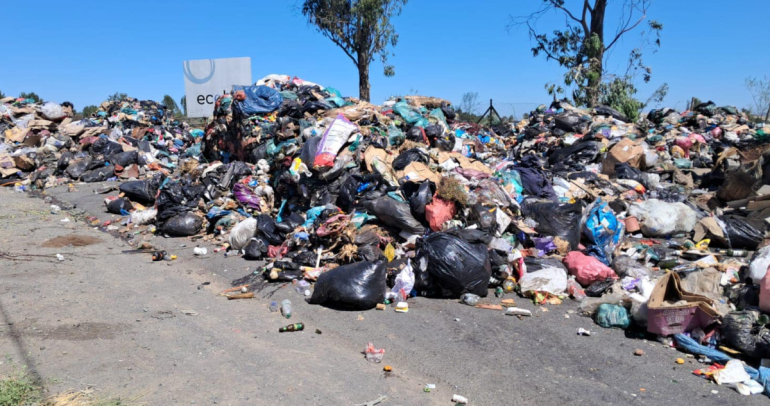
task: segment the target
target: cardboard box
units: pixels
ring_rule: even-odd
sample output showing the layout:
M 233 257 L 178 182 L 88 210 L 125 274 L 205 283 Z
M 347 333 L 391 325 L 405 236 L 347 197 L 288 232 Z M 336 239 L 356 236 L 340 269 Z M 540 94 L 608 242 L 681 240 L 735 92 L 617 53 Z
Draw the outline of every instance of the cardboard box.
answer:
M 693 330 L 698 327 L 704 328 L 719 321 L 719 314 L 712 305 L 713 301 L 708 297 L 687 292 L 681 288 L 681 282 L 678 274 L 672 272 L 660 278 L 655 287 L 648 303 L 648 332 L 661 335 L 671 335 Z

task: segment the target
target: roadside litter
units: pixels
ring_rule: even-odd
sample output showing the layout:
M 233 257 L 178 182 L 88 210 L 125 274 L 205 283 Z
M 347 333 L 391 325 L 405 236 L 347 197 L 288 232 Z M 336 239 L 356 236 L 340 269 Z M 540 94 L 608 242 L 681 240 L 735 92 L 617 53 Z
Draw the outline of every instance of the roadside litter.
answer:
M 253 86 L 236 86 L 216 99 L 214 116 L 203 129 L 171 118 L 164 107 L 154 102 L 129 99 L 103 103 L 93 116 L 76 120 L 68 106 L 7 98 L 0 101 L 0 184 L 25 192 L 84 182 L 117 182 L 117 190 L 106 188 L 105 210 L 121 217 L 114 226 L 130 240 L 137 231 L 215 244 L 214 254 L 236 255 L 256 265 L 254 271 L 232 283 L 252 294 L 268 284 L 289 283 L 311 304 L 353 310 L 386 309 L 407 313 L 412 297 L 444 298 L 524 319 L 533 313 L 499 299 L 515 293 L 540 305 L 557 305 L 570 297 L 580 302 L 579 311 L 604 328 L 631 329 L 662 341 L 673 335 L 681 349 L 724 361 L 717 348 L 739 352 L 752 360 L 770 358 L 770 254 L 767 239 L 770 221 L 770 126 L 752 122 L 735 108 L 706 102 L 680 113 L 668 108 L 652 110 L 636 124 L 606 106 L 582 110 L 560 100 L 537 108 L 520 121 L 483 126 L 460 121 L 450 102 L 435 97 L 411 96 L 391 99 L 379 106 L 341 95 L 338 90 L 284 75 L 269 75 Z M 770 394 L 764 368 L 747 372 L 751 380 L 738 373 L 739 366 L 717 363 L 707 376 L 749 394 L 758 382 Z M 284 318 L 293 315 L 288 298 L 279 305 Z M 169 260 L 168 252 L 156 251 L 152 260 Z M 197 246 L 192 252 L 205 261 L 207 250 Z M 383 356 L 369 345 L 367 360 Z

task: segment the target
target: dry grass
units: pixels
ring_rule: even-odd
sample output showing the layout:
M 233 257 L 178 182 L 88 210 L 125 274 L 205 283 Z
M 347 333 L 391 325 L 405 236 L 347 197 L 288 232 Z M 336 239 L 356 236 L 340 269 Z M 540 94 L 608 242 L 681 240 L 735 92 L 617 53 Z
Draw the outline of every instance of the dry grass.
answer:
M 467 206 L 468 202 L 468 197 L 464 187 L 457 179 L 450 177 L 443 177 L 437 188 L 438 196 L 442 199 L 449 201 L 453 201 L 463 206 Z

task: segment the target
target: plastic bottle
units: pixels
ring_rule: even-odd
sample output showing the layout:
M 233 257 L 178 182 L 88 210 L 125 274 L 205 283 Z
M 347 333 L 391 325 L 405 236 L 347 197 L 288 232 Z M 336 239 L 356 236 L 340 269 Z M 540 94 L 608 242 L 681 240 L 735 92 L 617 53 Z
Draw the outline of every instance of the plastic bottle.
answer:
M 299 280 L 295 286 L 295 291 L 299 294 L 306 296 L 310 296 L 310 292 L 309 289 L 310 285 L 307 281 L 303 280 Z
M 272 312 L 276 312 L 279 310 L 279 306 L 277 302 L 272 300 L 269 306 L 269 310 Z
M 286 318 L 291 318 L 292 314 L 292 312 L 291 303 L 289 299 L 284 299 L 281 303 L 281 311 L 282 315 Z
M 511 278 L 509 278 L 504 281 L 502 286 L 504 291 L 507 293 L 510 293 L 514 291 L 516 287 L 516 282 Z
M 568 292 L 574 299 L 578 301 L 582 301 L 586 296 L 586 295 L 583 289 L 580 285 L 576 280 L 574 276 L 571 276 L 568 280 L 567 284 L 567 288 Z
M 479 302 L 480 298 L 478 295 L 470 293 L 465 293 L 460 297 L 460 301 L 465 304 L 470 306 L 474 306 Z

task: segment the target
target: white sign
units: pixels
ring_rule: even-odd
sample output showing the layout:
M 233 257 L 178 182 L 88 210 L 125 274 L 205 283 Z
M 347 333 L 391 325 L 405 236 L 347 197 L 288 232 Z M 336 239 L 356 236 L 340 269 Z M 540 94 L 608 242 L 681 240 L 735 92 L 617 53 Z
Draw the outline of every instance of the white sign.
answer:
M 214 59 L 195 60 L 185 61 L 183 65 L 184 69 L 185 91 L 188 117 L 210 117 L 213 113 L 215 99 L 219 95 L 230 92 L 233 85 L 252 85 L 251 74 L 251 61 L 249 57 Z

